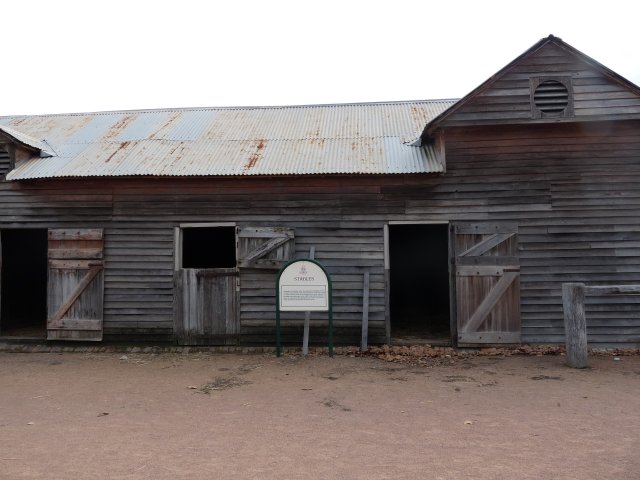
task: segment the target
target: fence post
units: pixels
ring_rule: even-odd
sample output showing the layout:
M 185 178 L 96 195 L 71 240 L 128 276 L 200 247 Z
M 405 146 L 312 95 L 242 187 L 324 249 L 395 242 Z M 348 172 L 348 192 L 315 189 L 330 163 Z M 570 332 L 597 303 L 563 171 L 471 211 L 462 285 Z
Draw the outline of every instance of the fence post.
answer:
M 310 322 L 311 312 L 307 311 L 305 314 L 303 330 L 303 345 L 302 352 L 305 357 L 308 353 L 308 347 L 310 326 Z M 311 246 L 308 259 L 315 259 L 315 246 Z
M 362 353 L 368 351 L 368 329 L 369 307 L 369 297 L 370 281 L 369 272 L 365 272 L 363 276 L 363 302 L 362 325 L 361 348 Z
M 564 318 L 566 353 L 567 365 L 573 368 L 586 368 L 588 364 L 587 335 L 584 303 L 585 299 L 585 285 L 581 283 L 563 283 L 562 287 Z

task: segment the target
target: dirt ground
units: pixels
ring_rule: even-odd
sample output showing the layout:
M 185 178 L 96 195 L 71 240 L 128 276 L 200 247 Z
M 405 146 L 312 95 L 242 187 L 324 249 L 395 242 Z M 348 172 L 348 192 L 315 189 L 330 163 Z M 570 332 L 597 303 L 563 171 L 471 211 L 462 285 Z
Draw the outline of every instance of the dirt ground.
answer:
M 419 365 L 389 362 L 371 357 L 286 356 L 279 359 L 267 354 L 228 354 L 0 353 L 0 478 L 5 479 L 419 479 L 640 479 L 640 356 L 591 356 L 589 369 L 575 370 L 564 366 L 562 356 L 533 356 L 441 358 Z

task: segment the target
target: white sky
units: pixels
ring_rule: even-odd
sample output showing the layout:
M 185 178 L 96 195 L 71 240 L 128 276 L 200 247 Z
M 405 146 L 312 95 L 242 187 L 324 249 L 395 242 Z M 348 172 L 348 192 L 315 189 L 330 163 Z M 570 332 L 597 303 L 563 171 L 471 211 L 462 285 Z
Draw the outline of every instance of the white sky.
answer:
M 52 113 L 175 107 L 308 104 L 451 98 L 462 97 L 550 32 L 635 83 L 640 85 L 640 4 L 636 1 L 551 0 L 512 1 L 410 0 L 321 0 L 240 0 L 219 2 L 212 0 L 13 0 L 2 4 L 3 65 L 1 79 L 0 115 Z

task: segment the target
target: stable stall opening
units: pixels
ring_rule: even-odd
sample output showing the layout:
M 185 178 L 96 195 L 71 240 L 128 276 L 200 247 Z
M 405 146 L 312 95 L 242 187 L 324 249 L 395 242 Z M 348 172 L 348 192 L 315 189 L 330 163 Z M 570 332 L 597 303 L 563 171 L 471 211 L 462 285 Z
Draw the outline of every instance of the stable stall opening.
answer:
M 451 343 L 450 310 L 449 255 L 448 224 L 413 224 L 409 225 L 389 225 L 390 285 L 390 303 L 391 335 L 394 342 L 416 340 L 447 343 Z
M 0 234 L 2 253 L 1 290 L 0 335 L 5 336 L 34 337 L 44 337 L 46 333 L 47 301 L 47 229 L 18 229 L 16 230 L 3 230 Z
M 200 269 L 213 268 L 232 268 L 236 267 L 236 234 L 235 227 L 231 226 L 222 226 L 218 227 L 194 227 L 182 228 L 182 253 L 181 264 L 182 268 L 196 268 Z

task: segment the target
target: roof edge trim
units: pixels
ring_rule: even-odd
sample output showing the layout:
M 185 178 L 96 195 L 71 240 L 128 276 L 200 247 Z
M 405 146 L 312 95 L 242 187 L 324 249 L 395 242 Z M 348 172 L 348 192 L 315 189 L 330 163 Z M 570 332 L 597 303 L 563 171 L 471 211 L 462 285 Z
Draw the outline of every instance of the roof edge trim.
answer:
M 40 141 L 15 129 L 2 125 L 0 125 L 0 132 L 3 133 L 13 141 L 31 150 L 34 150 L 39 152 L 41 158 L 57 156 L 57 155 L 45 140 Z

